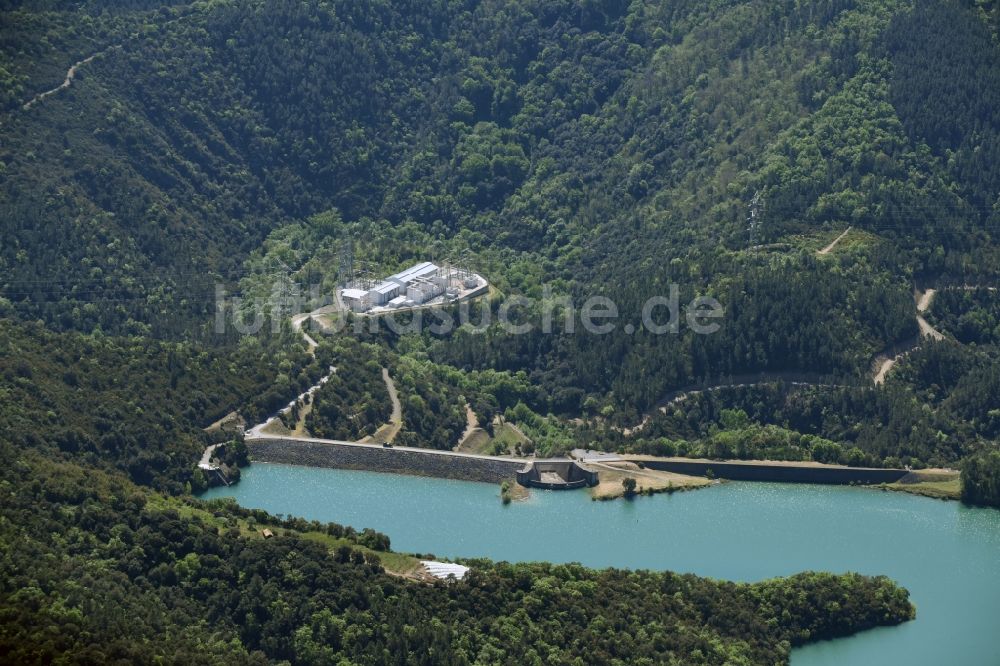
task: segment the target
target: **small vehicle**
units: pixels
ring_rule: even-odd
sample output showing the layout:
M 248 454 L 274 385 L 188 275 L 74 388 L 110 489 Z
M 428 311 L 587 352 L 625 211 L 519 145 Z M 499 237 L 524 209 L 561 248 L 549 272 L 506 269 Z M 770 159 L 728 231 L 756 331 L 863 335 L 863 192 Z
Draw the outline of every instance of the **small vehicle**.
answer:
M 391 448 L 394 446 L 389 442 L 383 442 L 382 445 L 383 448 Z

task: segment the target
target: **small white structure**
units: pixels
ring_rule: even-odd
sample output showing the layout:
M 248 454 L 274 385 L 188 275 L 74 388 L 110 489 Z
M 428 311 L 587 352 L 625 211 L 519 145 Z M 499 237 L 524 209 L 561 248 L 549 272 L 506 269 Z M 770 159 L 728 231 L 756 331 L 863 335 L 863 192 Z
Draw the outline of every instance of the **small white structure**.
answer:
M 470 568 L 459 564 L 433 561 L 421 561 L 421 563 L 430 574 L 436 578 L 445 579 L 452 577 L 457 580 L 461 580 L 469 570 Z

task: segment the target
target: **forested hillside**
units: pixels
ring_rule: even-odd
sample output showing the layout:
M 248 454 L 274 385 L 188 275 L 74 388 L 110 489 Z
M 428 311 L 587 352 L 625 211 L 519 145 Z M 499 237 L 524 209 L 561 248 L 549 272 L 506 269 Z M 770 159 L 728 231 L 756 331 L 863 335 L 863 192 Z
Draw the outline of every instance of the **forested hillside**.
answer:
M 929 393 L 919 355 L 904 359 L 895 373 L 914 398 L 903 400 L 891 381 L 867 400 L 876 355 L 907 345 L 918 332 L 911 295 L 915 285 L 996 287 L 1000 132 L 995 102 L 1000 61 L 994 9 L 957 0 L 679 3 L 531 1 L 501 6 L 465 1 L 428 3 L 352 2 L 84 2 L 72 7 L 40 1 L 5 3 L 0 200 L 0 311 L 17 328 L 34 319 L 50 331 L 135 336 L 222 349 L 237 344 L 238 333 L 213 334 L 219 289 L 244 298 L 244 311 L 292 291 L 328 297 L 338 279 L 338 254 L 348 242 L 376 276 L 418 259 L 458 257 L 490 278 L 497 296 L 564 294 L 577 303 L 594 294 L 615 300 L 622 324 L 610 335 L 469 333 L 381 341 L 401 352 L 472 373 L 523 373 L 531 387 L 522 400 L 538 416 L 599 417 L 619 428 L 637 423 L 671 391 L 748 373 L 803 374 L 846 389 L 853 404 L 844 427 L 805 418 L 792 429 L 860 449 L 873 461 L 913 457 L 947 463 L 995 443 L 995 433 L 956 368 Z M 652 335 L 638 325 L 643 302 L 677 284 L 684 303 L 698 295 L 715 296 L 726 310 L 717 334 Z M 955 296 L 943 291 L 931 321 L 958 318 L 957 341 L 992 344 L 992 325 L 975 303 L 957 312 Z M 460 418 L 446 416 L 447 427 L 411 418 L 420 441 L 453 435 Z M 880 408 L 928 436 L 875 428 Z M 455 382 L 483 405 L 515 406 L 461 378 Z M 34 95 L 58 86 L 67 66 L 90 56 L 68 86 L 40 99 Z M 712 420 L 689 412 L 687 437 L 703 439 Z M 989 376 L 995 353 L 963 350 L 954 359 L 978 358 Z M 775 405 L 764 405 L 753 420 L 785 426 Z M 283 379 L 272 391 L 287 400 L 294 383 Z M 279 320 L 305 304 L 301 301 L 271 315 Z M 681 437 L 686 429 L 668 426 L 663 436 Z M 819 251 L 848 228 L 844 242 Z
M 989 412 L 966 387 L 996 372 L 992 350 L 949 352 L 949 379 L 921 376 L 926 352 L 904 358 L 884 389 L 869 389 L 877 356 L 907 346 L 918 332 L 911 295 L 915 285 L 995 287 L 998 276 L 998 49 L 995 9 L 958 0 L 686 3 L 529 1 L 500 7 L 488 3 L 284 2 L 233 1 L 202 3 L 11 2 L 5 5 L 0 205 L 5 234 L 0 250 L 0 312 L 15 321 L 37 320 L 53 330 L 197 341 L 208 348 L 234 346 L 238 333 L 214 334 L 218 287 L 280 320 L 310 303 L 287 294 L 327 298 L 340 278 L 338 255 L 348 242 L 374 276 L 416 260 L 462 256 L 496 286 L 493 315 L 505 295 L 536 298 L 527 316 L 537 323 L 542 294 L 612 297 L 621 323 L 612 334 L 510 335 L 500 331 L 381 339 L 396 350 L 474 374 L 450 382 L 494 413 L 522 402 L 539 416 L 599 417 L 619 429 L 639 422 L 671 391 L 753 373 L 805 375 L 842 391 L 823 394 L 812 414 L 847 405 L 843 424 L 802 417 L 788 423 L 783 409 L 771 402 L 746 410 L 755 423 L 779 425 L 861 449 L 870 462 L 913 458 L 947 464 L 996 442 Z M 716 297 L 726 310 L 715 335 L 652 335 L 638 324 L 643 303 L 677 284 L 683 303 L 700 294 Z M 993 344 L 991 319 L 955 290 L 943 290 L 927 315 L 962 343 Z M 513 401 L 476 386 L 481 372 L 523 373 L 530 387 Z M 684 426 L 664 425 L 657 436 L 705 439 L 714 418 L 688 409 Z M 446 415 L 447 426 L 414 418 L 416 441 L 443 447 L 460 422 Z M 68 87 L 37 101 L 32 96 L 59 85 L 65 66 L 91 56 Z M 615 447 L 614 429 L 572 435 Z M 845 240 L 819 251 L 848 228 Z
M 905 592 L 884 579 L 816 574 L 748 586 L 673 575 L 480 562 L 464 583 L 430 586 L 387 575 L 378 559 L 383 537 L 200 503 L 189 496 L 206 482 L 195 463 L 206 445 L 230 437 L 203 429 L 232 411 L 257 424 L 337 366 L 304 424 L 325 436 L 366 436 L 389 416 L 382 366 L 395 378 L 403 409 L 401 443 L 450 449 L 465 428 L 467 405 L 486 429 L 509 419 L 540 456 L 579 446 L 667 454 L 804 459 L 870 465 L 966 465 L 965 499 L 1000 505 L 1000 332 L 995 288 L 1000 285 L 1000 46 L 996 3 L 967 0 L 634 0 L 195 0 L 0 0 L 0 450 L 3 454 L 0 566 L 0 661 L 27 663 L 209 659 L 237 663 L 502 663 L 785 663 L 790 646 L 913 617 Z M 311 349 L 287 318 L 329 302 L 347 244 L 370 277 L 387 275 L 416 261 L 458 259 L 489 279 L 492 291 L 473 308 L 495 323 L 442 333 L 343 332 Z M 643 304 L 674 286 L 682 304 L 710 295 L 724 308 L 718 332 L 653 334 L 639 325 Z M 545 300 L 567 297 L 576 307 L 595 294 L 614 300 L 620 314 L 613 333 L 541 332 Z M 515 336 L 494 322 L 506 298 L 534 299 L 521 313 L 535 330 Z M 260 333 L 244 335 L 228 316 L 259 311 Z M 281 530 L 280 539 L 258 540 L 258 523 Z M 943 339 L 917 337 L 925 324 Z
M 249 338 L 239 345 L 208 349 L 194 343 L 174 343 L 138 338 L 116 338 L 52 332 L 36 324 L 17 325 L 0 320 L 0 426 L 7 441 L 54 455 L 65 454 L 93 466 L 122 470 L 134 481 L 178 493 L 191 478 L 193 466 L 210 439 L 201 429 L 236 408 L 253 422 L 263 418 L 317 380 L 323 366 L 311 359 L 295 337 Z

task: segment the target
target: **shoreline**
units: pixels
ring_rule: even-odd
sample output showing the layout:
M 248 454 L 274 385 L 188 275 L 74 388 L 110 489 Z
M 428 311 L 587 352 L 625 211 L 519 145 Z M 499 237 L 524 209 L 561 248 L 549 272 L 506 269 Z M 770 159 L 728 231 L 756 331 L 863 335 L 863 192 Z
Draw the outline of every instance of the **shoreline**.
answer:
M 587 489 L 590 501 L 605 502 L 617 500 L 630 500 L 664 494 L 668 495 L 718 487 L 730 481 L 725 479 L 711 479 L 687 476 L 688 481 L 659 487 L 649 486 L 637 486 L 636 493 L 627 497 L 622 486 L 602 492 L 601 485 Z M 940 492 L 933 487 L 938 481 L 910 481 L 905 483 L 881 484 L 832 484 L 801 482 L 748 480 L 744 483 L 777 483 L 785 485 L 843 485 L 856 489 L 900 493 L 922 498 L 960 502 L 960 491 L 958 487 L 953 492 Z M 446 476 L 366 468 L 321 466 L 309 464 L 251 459 L 251 465 L 274 465 L 307 469 L 325 469 L 366 472 L 383 475 L 399 475 L 447 481 L 493 485 L 498 489 L 497 498 L 502 499 L 499 483 L 454 476 Z M 528 501 L 536 489 L 519 485 L 514 477 L 501 480 L 510 482 L 512 492 L 510 505 Z M 936 474 L 947 474 L 952 476 L 951 481 L 958 482 L 958 472 L 954 470 L 930 470 Z M 622 476 L 629 476 L 629 469 L 622 469 Z M 620 483 L 616 477 L 614 484 Z M 196 497 L 200 499 L 201 492 Z
M 882 484 L 878 487 L 888 491 L 901 492 L 936 499 L 951 501 L 961 501 L 961 487 L 960 472 L 956 470 L 934 468 L 930 469 L 912 471 L 897 482 L 889 484 Z
M 636 480 L 635 494 L 648 495 L 690 490 L 710 486 L 715 479 L 744 481 L 802 483 L 864 486 L 948 499 L 958 499 L 958 472 L 951 470 L 910 471 L 903 469 L 853 467 L 805 461 L 770 461 L 717 460 L 639 455 L 595 454 L 577 459 L 583 466 L 598 473 L 600 482 L 589 493 L 594 500 L 609 500 L 624 497 L 623 479 L 630 476 Z M 517 479 L 517 472 L 537 459 L 489 456 L 413 447 L 387 447 L 369 444 L 284 436 L 257 437 L 245 440 L 252 462 L 289 464 L 298 466 L 356 470 L 496 484 Z

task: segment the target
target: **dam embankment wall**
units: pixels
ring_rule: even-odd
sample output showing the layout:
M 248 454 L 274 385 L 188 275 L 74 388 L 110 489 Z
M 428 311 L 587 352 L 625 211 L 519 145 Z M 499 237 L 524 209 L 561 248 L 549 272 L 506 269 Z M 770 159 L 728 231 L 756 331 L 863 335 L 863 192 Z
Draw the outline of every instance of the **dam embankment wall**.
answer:
M 313 439 L 260 437 L 245 440 L 252 459 L 256 461 L 333 468 L 395 473 L 495 483 L 516 478 L 517 474 L 525 465 L 525 461 L 461 454 L 450 452 L 402 447 L 385 448 L 381 446 Z
M 709 469 L 716 478 L 747 481 L 786 482 L 847 485 L 852 484 L 869 484 L 892 483 L 898 480 L 909 472 L 903 469 L 865 468 L 827 465 L 791 464 L 776 464 L 765 462 L 721 461 L 669 458 L 641 461 L 646 468 L 696 476 L 705 476 Z

